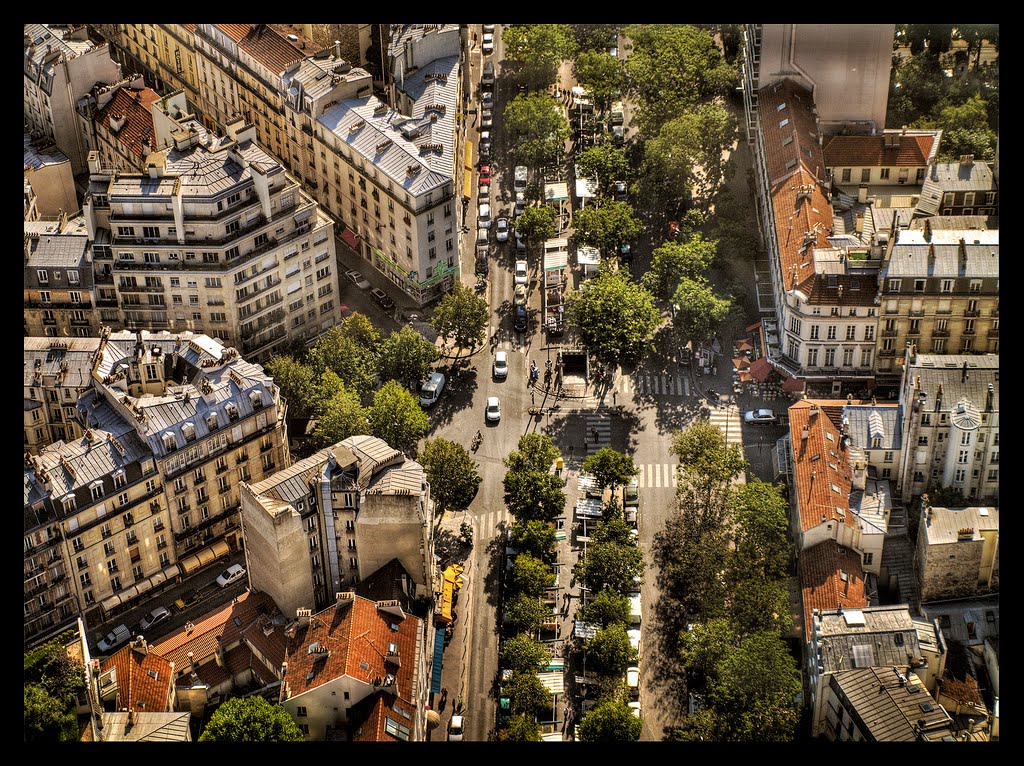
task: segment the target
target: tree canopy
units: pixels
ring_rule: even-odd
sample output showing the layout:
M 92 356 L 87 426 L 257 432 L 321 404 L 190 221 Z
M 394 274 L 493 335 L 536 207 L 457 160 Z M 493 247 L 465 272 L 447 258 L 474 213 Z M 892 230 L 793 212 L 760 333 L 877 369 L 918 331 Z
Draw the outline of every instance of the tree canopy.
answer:
M 574 566 L 574 574 L 577 580 L 585 580 L 589 589 L 594 590 L 610 588 L 618 592 L 628 592 L 634 585 L 634 578 L 642 574 L 644 566 L 643 551 L 634 544 L 625 544 L 615 541 L 592 542 L 588 547 L 586 557 L 579 560 Z
M 510 471 L 534 470 L 544 472 L 548 472 L 560 453 L 550 437 L 543 433 L 530 432 L 521 436 L 517 444 L 517 449 L 506 456 L 503 462 Z
M 429 420 L 419 403 L 406 388 L 396 381 L 389 381 L 374 394 L 373 403 L 366 411 L 371 434 L 380 438 L 396 449 L 406 450 L 414 446 L 429 428 Z
M 546 648 L 535 640 L 528 633 L 520 633 L 505 642 L 503 649 L 504 660 L 512 671 L 525 673 L 530 672 L 536 673 L 550 660 L 550 655 Z
M 472 348 L 483 342 L 486 333 L 489 308 L 486 299 L 475 294 L 472 290 L 458 281 L 450 291 L 446 293 L 435 308 L 429 322 L 441 337 L 462 348 Z
M 502 41 L 507 63 L 519 68 L 518 76 L 521 82 L 533 88 L 542 89 L 555 82 L 558 75 L 558 69 L 562 61 L 573 57 L 577 49 L 577 44 L 570 27 L 556 24 L 513 24 L 502 27 Z
M 553 553 L 555 542 L 555 530 L 551 525 L 543 521 L 532 519 L 517 521 L 509 528 L 509 542 L 517 551 L 529 553 L 540 559 L 546 559 Z
M 588 290 L 569 292 L 567 313 L 570 322 L 576 329 L 580 338 L 593 355 L 610 363 L 638 360 L 647 350 L 660 320 L 660 315 L 650 294 L 630 279 L 628 275 L 602 267 L 595 276 L 588 280 Z
M 510 513 L 518 520 L 530 520 L 553 521 L 564 512 L 566 499 L 561 478 L 549 473 L 533 470 L 515 471 L 509 470 L 503 479 L 504 493 L 504 501 Z
M 389 335 L 379 347 L 379 373 L 381 381 L 396 380 L 406 385 L 411 386 L 428 377 L 432 366 L 440 356 L 435 344 L 428 341 L 408 324 L 400 330 Z
M 317 421 L 314 433 L 314 443 L 320 448 L 332 445 L 352 436 L 366 434 L 370 429 L 367 412 L 362 406 L 357 393 L 343 384 L 334 376 L 339 386 L 329 398 L 322 402 L 317 413 Z M 324 376 L 333 376 L 329 369 Z
M 700 343 L 710 339 L 714 336 L 719 325 L 727 318 L 732 307 L 731 299 L 718 297 L 709 283 L 703 278 L 696 280 L 684 277 L 679 282 L 672 297 L 674 312 L 673 323 L 681 337 Z
M 312 368 L 289 355 L 274 355 L 264 366 L 266 371 L 273 379 L 287 403 L 289 417 L 304 418 L 313 416 L 313 406 L 315 379 Z
M 611 448 L 603 447 L 585 458 L 582 464 L 582 470 L 592 475 L 601 489 L 625 485 L 639 472 L 632 457 L 621 453 Z
M 435 503 L 440 512 L 467 508 L 475 495 L 482 480 L 478 465 L 462 445 L 440 437 L 426 440 L 418 458 L 425 470 Z
M 642 231 L 643 227 L 629 204 L 621 201 L 606 200 L 599 206 L 590 205 L 576 211 L 573 218 L 574 232 L 571 239 L 575 246 L 588 245 L 596 247 L 607 256 L 617 257 L 622 244 L 636 239 Z
M 590 638 L 585 641 L 584 648 L 586 655 L 588 669 L 605 676 L 619 676 L 623 674 L 628 666 L 635 661 L 636 653 L 629 641 L 625 626 L 621 623 L 612 623 L 599 630 Z
M 580 740 L 586 742 L 630 742 L 639 741 L 642 730 L 642 720 L 635 717 L 623 700 L 609 699 L 592 708 L 581 720 L 577 729 L 577 734 Z
M 630 616 L 630 603 L 628 597 L 610 588 L 602 588 L 591 601 L 579 608 L 577 619 L 583 622 L 594 623 L 604 627 L 617 623 L 626 625 Z
M 550 566 L 541 560 L 527 553 L 521 553 L 516 556 L 511 572 L 509 574 L 510 583 L 515 591 L 538 599 L 546 589 L 554 585 L 555 575 Z
M 707 240 L 699 233 L 693 232 L 688 239 L 676 242 L 668 241 L 653 250 L 649 268 L 641 277 L 641 284 L 653 295 L 667 302 L 672 299 L 681 280 L 685 278 L 693 280 L 705 279 L 708 271 L 716 258 L 718 242 L 714 240 Z
M 304 736 L 285 709 L 278 705 L 273 705 L 259 695 L 247 697 L 232 697 L 218 707 L 211 717 L 199 739 L 202 742 L 282 742 L 305 741 Z

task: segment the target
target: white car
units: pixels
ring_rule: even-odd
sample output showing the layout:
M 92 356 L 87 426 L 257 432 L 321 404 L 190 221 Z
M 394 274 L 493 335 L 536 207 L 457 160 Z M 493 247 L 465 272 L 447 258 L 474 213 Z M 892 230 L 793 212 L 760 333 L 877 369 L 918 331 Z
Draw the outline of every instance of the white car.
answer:
M 499 397 L 492 396 L 487 398 L 485 414 L 487 421 L 492 422 L 499 422 L 501 417 Z
M 493 123 L 492 114 L 493 114 L 491 109 L 482 109 L 481 114 L 480 129 L 485 130 L 492 128 Z
M 108 653 L 130 638 L 131 634 L 127 627 L 123 624 L 119 624 L 102 639 L 98 643 L 98 647 L 99 653 L 104 654 Z
M 240 564 L 234 564 L 229 567 L 217 577 L 216 581 L 219 586 L 223 588 L 237 581 L 246 575 L 246 571 Z
M 463 741 L 464 729 L 464 721 L 462 715 L 453 715 L 450 721 L 448 729 L 448 741 Z
M 145 631 L 169 618 L 171 614 L 167 607 L 159 606 L 147 613 L 140 621 L 139 625 L 140 631 Z
M 626 671 L 626 681 L 628 689 L 631 695 L 635 697 L 639 695 L 639 675 L 640 671 L 638 666 L 629 666 Z
M 632 700 L 627 703 L 628 708 L 634 717 L 639 718 L 641 717 L 641 712 L 640 701 Z
M 484 228 L 489 229 L 491 225 L 491 213 L 489 204 L 481 203 L 478 208 L 478 220 L 477 222 L 478 228 Z
M 344 273 L 348 279 L 360 289 L 366 289 L 370 287 L 370 283 L 366 280 L 360 272 L 356 270 L 349 270 Z
M 494 37 L 493 33 L 484 33 L 482 39 L 481 51 L 486 55 L 493 53 L 494 47 Z
M 507 217 L 501 217 L 496 220 L 496 237 L 498 242 L 504 242 L 508 240 L 509 224 Z
M 744 414 L 744 422 L 749 424 L 768 423 L 776 423 L 776 416 L 773 410 L 769 409 L 756 409 L 748 411 Z
M 522 284 L 517 284 L 514 288 L 514 306 L 525 306 L 527 302 L 527 293 L 526 286 Z
M 493 109 L 493 93 L 490 91 L 483 91 L 481 95 L 481 104 L 483 109 Z
M 527 246 L 525 238 L 517 231 L 515 232 L 516 248 L 519 251 L 525 251 Z
M 507 351 L 496 351 L 492 369 L 494 378 L 506 378 L 508 374 L 508 366 Z
M 515 262 L 514 277 L 514 284 L 519 285 L 527 285 L 529 280 L 528 273 L 528 268 L 527 261 L 523 260 L 518 260 Z

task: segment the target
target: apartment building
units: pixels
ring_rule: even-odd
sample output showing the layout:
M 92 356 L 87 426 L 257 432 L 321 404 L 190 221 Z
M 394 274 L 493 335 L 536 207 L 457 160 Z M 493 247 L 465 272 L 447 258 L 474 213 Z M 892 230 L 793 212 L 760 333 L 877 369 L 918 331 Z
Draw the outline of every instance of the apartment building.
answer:
M 796 79 L 813 93 L 824 132 L 871 133 L 885 128 L 895 24 L 832 24 L 746 24 L 744 39 L 743 85 L 748 143 L 753 144 L 758 131 L 759 91 L 780 79 Z
M 372 43 L 385 50 L 383 65 L 395 74 L 388 86 L 390 106 L 373 96 L 374 78 L 342 57 L 342 41 L 316 51 L 299 35 L 280 32 L 271 25 L 195 25 L 192 35 L 196 59 L 196 111 L 210 129 L 240 115 L 255 128 L 255 141 L 278 158 L 335 220 L 345 223 L 344 238 L 372 268 L 376 269 L 419 306 L 442 296 L 457 281 L 460 268 L 458 233 L 462 225 L 462 199 L 455 194 L 455 181 L 462 176 L 465 123 L 459 108 L 463 101 L 461 69 L 467 43 L 459 25 L 392 25 L 387 38 Z M 156 29 L 123 27 L 112 31 L 122 40 L 136 36 L 159 53 Z M 360 27 L 358 38 L 370 46 L 370 30 Z
M 26 131 L 50 138 L 70 160 L 73 174 L 77 175 L 87 170 L 87 151 L 76 112 L 77 101 L 97 83 L 112 83 L 121 79 L 120 67 L 110 57 L 106 44 L 96 44 L 90 40 L 85 25 L 24 24 L 24 116 Z
M 403 566 L 402 591 L 410 598 L 432 595 L 435 580 L 432 533 L 433 509 L 423 467 L 374 436 L 354 436 L 260 480 L 241 484 L 242 519 L 251 587 L 269 594 L 287 615 L 300 608 L 322 609 L 333 601 L 336 594 L 366 579 L 395 559 Z
M 25 234 L 24 279 L 24 331 L 26 336 L 73 337 L 89 337 L 98 335 L 100 325 L 93 304 L 93 271 L 91 243 L 87 237 L 80 234 L 39 233 L 28 230 Z
M 859 395 L 869 388 L 874 375 L 877 321 L 877 276 L 884 250 L 880 243 L 866 246 L 835 233 L 829 187 L 811 91 L 786 78 L 764 89 L 760 93 L 761 124 L 755 154 L 755 176 L 759 189 L 759 206 L 768 254 L 774 304 L 772 321 L 776 332 L 767 332 L 768 360 L 789 376 L 805 380 L 808 396 L 827 398 L 853 393 Z
M 158 111 L 153 123 L 158 146 L 168 129 L 172 146 L 149 155 L 145 174 L 121 174 L 101 168 L 95 160 L 84 210 L 91 238 L 104 245 L 97 254 L 97 269 L 108 267 L 116 306 L 99 310 L 104 324 L 132 329 L 202 331 L 215 335 L 254 361 L 266 360 L 287 339 L 316 336 L 340 320 L 338 278 L 334 252 L 333 223 L 281 165 L 255 144 L 253 129 L 239 121 L 229 124 L 227 136 L 213 137 L 188 115 L 174 118 L 180 107 L 170 98 L 154 103 Z
M 72 215 L 80 210 L 70 160 L 56 145 L 51 138 L 43 137 L 34 139 L 25 131 L 24 136 L 24 179 L 26 190 L 25 220 L 51 219 L 62 214 Z
M 998 592 L 999 578 L 998 542 L 999 538 L 999 512 L 996 507 L 974 506 L 963 508 L 946 508 L 923 503 L 915 556 L 921 601 L 939 601 L 977 597 Z
M 835 193 L 872 195 L 877 204 L 883 193 L 907 195 L 920 192 L 925 182 L 927 173 L 937 154 L 942 134 L 942 130 L 910 130 L 903 128 L 880 131 L 872 135 L 832 135 L 824 140 L 823 155 Z M 890 205 L 886 199 L 885 207 L 905 205 Z
M 25 454 L 25 641 L 43 640 L 81 615 L 89 624 L 100 624 L 129 609 L 166 583 L 217 556 L 194 556 L 209 549 L 222 556 L 242 545 L 238 516 L 238 484 L 272 474 L 289 462 L 284 422 L 285 408 L 271 379 L 258 367 L 206 335 L 187 334 L 103 332 L 90 364 L 91 388 L 76 399 L 76 415 L 82 436 L 52 443 L 37 455 Z
M 938 162 L 932 164 L 924 180 L 921 196 L 916 213 L 920 216 L 934 216 L 969 215 L 998 216 L 998 187 L 993 168 L 989 163 L 975 161 L 973 155 L 965 155 L 956 162 Z
M 102 167 L 111 168 L 119 172 L 143 172 L 148 155 L 157 148 L 153 126 L 152 105 L 161 98 L 158 93 L 144 85 L 142 75 L 110 85 L 98 85 L 79 101 L 78 112 L 83 121 L 83 132 L 88 152 L 96 151 Z
M 903 431 L 906 450 L 898 491 L 904 504 L 925 492 L 929 486 L 956 488 L 967 498 L 997 505 L 999 496 L 999 356 L 994 354 L 974 355 L 946 355 L 918 354 L 912 345 L 908 352 L 900 392 L 900 400 L 903 406 Z
M 24 451 L 35 454 L 51 443 L 62 441 L 77 441 L 85 433 L 77 419 L 77 401 L 92 385 L 91 371 L 93 359 L 100 342 L 98 337 L 74 338 L 27 337 L 23 339 L 24 357 Z

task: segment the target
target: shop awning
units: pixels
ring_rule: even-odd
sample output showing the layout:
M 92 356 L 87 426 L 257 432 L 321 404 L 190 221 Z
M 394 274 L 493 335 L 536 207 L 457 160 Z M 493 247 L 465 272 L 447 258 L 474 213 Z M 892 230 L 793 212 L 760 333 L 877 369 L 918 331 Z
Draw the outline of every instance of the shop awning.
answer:
M 752 377 L 759 382 L 763 382 L 767 379 L 769 375 L 774 369 L 764 356 L 754 361 L 750 366 L 749 371 Z
M 205 566 L 222 557 L 229 555 L 230 551 L 228 544 L 224 541 L 218 541 L 212 545 L 201 549 L 195 553 L 185 557 L 179 561 L 182 574 L 189 574 L 194 571 Z
M 464 168 L 464 186 L 463 195 L 466 200 L 471 199 L 472 187 L 472 168 Z
M 359 248 L 359 237 L 350 229 L 346 229 L 341 232 L 340 239 L 347 245 L 358 252 Z
M 561 671 L 557 672 L 541 672 L 538 675 L 543 686 L 552 694 L 562 694 L 564 691 L 564 672 Z
M 442 664 L 446 629 L 443 624 L 435 629 L 434 650 L 433 664 L 430 691 L 435 694 L 439 693 L 441 689 Z
M 443 577 L 441 597 L 441 607 L 438 617 L 445 624 L 452 622 L 452 607 L 454 592 L 463 586 L 463 580 L 459 576 L 463 571 L 463 567 L 459 565 L 451 565 L 444 572 Z

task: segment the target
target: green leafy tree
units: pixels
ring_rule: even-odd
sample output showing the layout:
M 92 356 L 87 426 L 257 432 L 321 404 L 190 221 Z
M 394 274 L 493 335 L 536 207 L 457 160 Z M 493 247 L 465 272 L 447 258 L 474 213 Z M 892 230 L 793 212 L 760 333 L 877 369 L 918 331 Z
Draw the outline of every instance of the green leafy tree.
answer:
M 732 621 L 739 636 L 746 636 L 761 632 L 771 632 L 778 635 L 790 630 L 793 622 L 789 612 L 790 604 L 789 593 L 784 580 L 778 579 L 769 580 L 758 578 L 736 581 L 731 587 L 730 612 Z
M 366 410 L 371 434 L 382 439 L 394 448 L 404 450 L 413 446 L 429 429 L 429 419 L 418 402 L 406 388 L 395 381 L 389 381 L 373 395 L 373 404 Z
M 575 246 L 588 245 L 598 248 L 607 255 L 617 256 L 621 245 L 636 239 L 643 230 L 643 226 L 628 203 L 606 199 L 600 206 L 586 206 L 576 211 L 573 218 L 574 232 L 572 240 Z
M 519 68 L 519 80 L 530 87 L 542 89 L 555 82 L 558 76 L 558 68 L 563 60 L 573 58 L 577 49 L 576 42 L 569 27 L 564 25 L 548 24 L 514 24 L 504 26 L 502 30 L 502 41 L 505 53 L 506 63 Z
M 305 418 L 313 415 L 312 407 L 315 385 L 314 369 L 289 355 L 279 356 L 275 355 L 264 365 L 266 373 L 271 376 L 280 389 L 282 395 L 287 403 L 289 416 L 296 418 Z
M 630 603 L 628 597 L 609 588 L 604 588 L 587 604 L 581 607 L 577 613 L 578 619 L 583 622 L 600 624 L 603 628 L 613 624 L 627 624 L 630 616 Z
M 681 280 L 685 278 L 696 280 L 706 279 L 706 275 L 717 255 L 718 242 L 714 240 L 705 240 L 699 233 L 693 232 L 687 240 L 675 242 L 667 242 L 653 250 L 649 269 L 641 276 L 641 284 L 653 295 L 663 300 L 670 300 L 674 295 Z
M 619 58 L 610 56 L 605 48 L 601 49 L 582 51 L 573 62 L 573 72 L 575 80 L 590 90 L 594 95 L 595 101 L 599 108 L 607 109 L 624 87 L 625 81 L 623 68 Z
M 660 320 L 660 315 L 650 294 L 630 279 L 625 273 L 612 271 L 603 267 L 588 282 L 588 290 L 569 292 L 567 315 L 584 345 L 597 357 L 611 364 L 627 361 L 637 361 L 649 346 Z
M 500 733 L 499 738 L 500 741 L 518 742 L 534 742 L 541 741 L 539 726 L 534 716 L 525 714 L 518 714 L 511 717 L 507 729 Z
M 563 513 L 566 501 L 562 479 L 554 475 L 533 470 L 507 472 L 503 480 L 505 503 L 510 513 L 518 520 L 530 520 L 553 521 Z
M 605 447 L 586 457 L 582 464 L 582 469 L 587 473 L 593 475 L 601 489 L 625 485 L 639 472 L 632 457 L 621 453 L 611 448 Z
M 730 482 L 746 469 L 746 464 L 739 446 L 728 444 L 722 431 L 710 423 L 697 421 L 673 435 L 670 452 L 679 458 L 682 471 L 688 481 L 694 483 L 697 489 L 710 494 L 712 490 L 726 491 Z
M 503 653 L 504 659 L 508 666 L 513 672 L 536 673 L 545 666 L 550 655 L 543 645 L 539 643 L 526 633 L 521 633 L 505 642 Z
M 23 688 L 23 707 L 24 741 L 34 743 L 69 742 L 78 740 L 78 728 L 75 708 L 68 701 L 52 695 L 43 685 L 35 683 L 26 683 Z
M 582 742 L 630 742 L 639 741 L 642 730 L 642 720 L 634 716 L 626 704 L 620 700 L 610 699 L 601 703 L 589 711 L 581 720 L 577 729 L 577 735 Z
M 482 342 L 486 333 L 489 308 L 486 299 L 475 294 L 472 290 L 457 282 L 450 291 L 446 293 L 436 307 L 429 321 L 431 325 L 441 337 L 461 348 L 474 348 Z
M 615 181 L 627 181 L 631 176 L 631 167 L 624 150 L 610 143 L 606 142 L 577 151 L 574 159 L 578 170 L 577 177 L 598 180 L 600 190 L 607 194 Z
M 546 559 L 554 552 L 555 540 L 555 531 L 551 525 L 542 521 L 530 519 L 531 520 L 517 521 L 510 527 L 509 541 L 517 551 L 528 553 L 540 559 Z
M 960 156 L 969 154 L 980 160 L 994 160 L 997 134 L 988 124 L 988 108 L 984 99 L 979 95 L 975 95 L 961 104 L 950 104 L 940 110 L 936 119 L 932 122 L 934 127 L 941 127 L 943 131 L 940 158 L 949 161 L 956 161 Z
M 673 322 L 675 327 L 681 336 L 697 342 L 702 342 L 713 337 L 717 328 L 728 316 L 732 306 L 732 300 L 715 296 L 713 289 L 704 279 L 694 280 L 683 277 L 680 281 L 672 298 L 675 311 Z
M 560 453 L 550 437 L 545 434 L 531 432 L 521 436 L 517 444 L 517 450 L 508 454 L 503 461 L 509 471 L 534 471 L 547 472 L 551 468 Z
M 721 617 L 702 621 L 694 622 L 689 630 L 683 630 L 679 632 L 678 655 L 682 667 L 687 671 L 691 687 L 698 692 L 717 680 L 719 663 L 733 650 L 738 638 L 732 625 L 727 618 Z
M 380 337 L 365 316 L 356 313 L 346 318 L 340 325 L 336 325 L 318 339 L 309 350 L 307 360 L 318 382 L 325 370 L 331 370 L 349 387 L 355 390 L 362 400 L 366 400 L 373 390 L 377 367 L 377 347 Z
M 605 520 L 598 525 L 592 536 L 592 541 L 599 543 L 609 542 L 621 545 L 634 545 L 632 536 L 634 531 L 631 525 L 620 516 Z
M 538 599 L 547 588 L 553 587 L 555 580 L 555 575 L 550 566 L 541 560 L 526 553 L 520 553 L 515 557 L 515 562 L 509 575 L 511 586 L 515 591 Z
M 530 156 L 540 147 L 544 147 L 550 142 L 554 142 L 557 147 L 561 147 L 570 134 L 564 111 L 559 103 L 555 101 L 545 92 L 536 92 L 529 94 L 519 94 L 507 104 L 503 113 L 503 127 L 506 134 L 517 137 L 520 147 Z M 526 162 L 536 167 L 544 163 L 536 161 L 536 157 L 524 157 L 520 154 L 520 159 L 535 160 Z M 549 150 L 541 149 L 541 156 L 546 155 Z
M 617 45 L 618 33 L 618 25 L 612 24 L 595 24 L 590 22 L 570 25 L 571 30 L 580 52 L 577 56 L 577 61 L 581 53 L 597 51 L 603 53 L 607 58 L 609 49 Z
M 545 605 L 536 597 L 523 593 L 519 593 L 506 602 L 504 618 L 514 631 L 521 633 L 535 634 L 540 628 L 549 611 Z
M 720 503 L 713 503 L 695 513 L 689 512 L 697 498 L 691 489 L 677 497 L 678 505 L 683 511 L 670 516 L 661 531 L 655 534 L 653 550 L 654 559 L 659 568 L 661 580 L 665 583 L 663 591 L 677 603 L 677 611 L 682 615 L 705 620 L 725 616 L 728 593 L 722 574 L 729 562 L 729 538 L 724 525 L 729 517 Z
M 25 653 L 23 679 L 24 683 L 37 683 L 51 696 L 69 706 L 76 704 L 78 697 L 85 688 L 85 672 L 82 662 L 68 654 L 67 646 L 73 639 L 73 634 L 67 632 L 29 650 Z
M 503 683 L 502 687 L 504 692 L 509 698 L 512 712 L 535 716 L 550 709 L 552 702 L 550 693 L 544 686 L 536 672 L 514 672 L 509 680 Z
M 437 436 L 425 441 L 417 460 L 424 466 L 435 503 L 440 512 L 467 508 L 475 495 L 482 480 L 478 465 L 462 445 Z
M 352 436 L 366 434 L 370 429 L 366 409 L 362 407 L 358 394 L 340 383 L 340 389 L 324 402 L 318 414 L 314 435 L 314 441 L 318 448 L 329 446 Z M 334 375 L 328 371 L 324 374 Z
M 520 235 L 525 238 L 527 246 L 532 249 L 542 242 L 555 236 L 557 232 L 556 223 L 556 210 L 547 204 L 542 206 L 530 206 L 525 208 L 515 224 L 515 228 Z
M 273 705 L 261 696 L 256 695 L 244 698 L 235 697 L 228 700 L 218 707 L 211 717 L 199 739 L 202 742 L 290 742 L 304 741 L 305 737 L 285 709 L 278 705 Z
M 637 546 L 630 544 L 625 545 L 610 541 L 593 543 L 588 547 L 586 557 L 579 560 L 574 566 L 574 574 L 577 580 L 585 580 L 589 589 L 596 590 L 610 588 L 619 592 L 628 592 L 634 586 L 634 578 L 642 574 L 644 565 L 643 553 Z
M 592 670 L 601 675 L 619 677 L 635 659 L 635 653 L 627 635 L 625 626 L 620 623 L 613 623 L 599 630 L 590 638 L 585 641 L 584 648 L 586 655 L 588 671 Z
M 411 387 L 429 376 L 432 365 L 441 357 L 435 345 L 428 341 L 410 326 L 405 326 L 400 331 L 394 332 L 380 345 L 379 360 L 379 376 L 382 381 L 396 380 Z
M 732 511 L 735 522 L 734 544 L 735 548 L 733 569 L 739 577 L 760 578 L 768 580 L 776 580 L 786 577 L 793 552 L 788 536 L 788 505 L 779 485 L 766 483 L 756 478 L 736 488 L 732 502 Z

